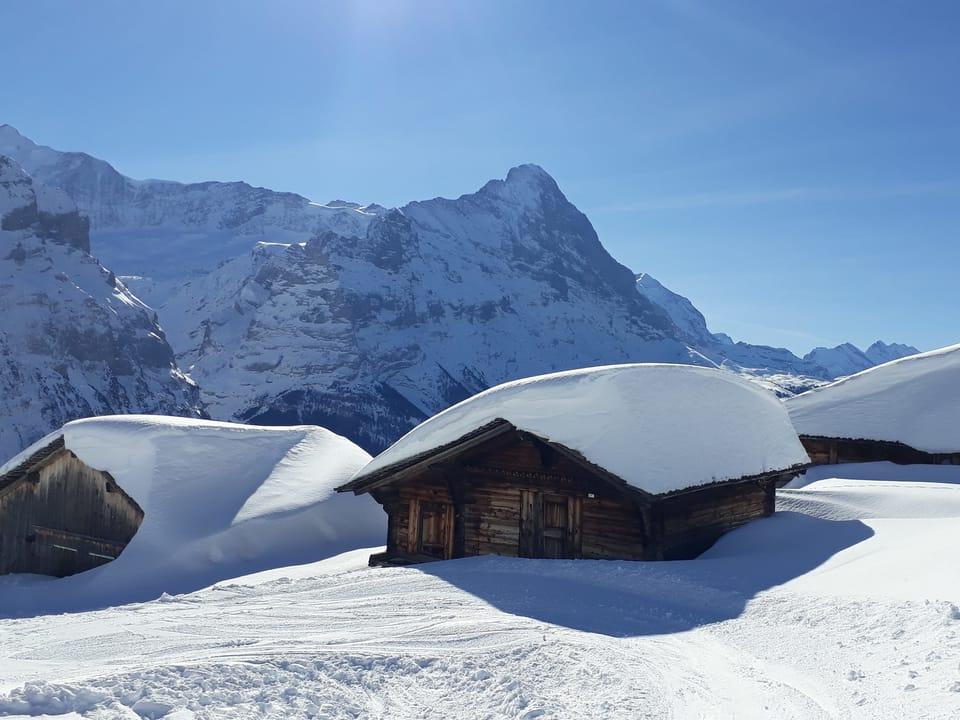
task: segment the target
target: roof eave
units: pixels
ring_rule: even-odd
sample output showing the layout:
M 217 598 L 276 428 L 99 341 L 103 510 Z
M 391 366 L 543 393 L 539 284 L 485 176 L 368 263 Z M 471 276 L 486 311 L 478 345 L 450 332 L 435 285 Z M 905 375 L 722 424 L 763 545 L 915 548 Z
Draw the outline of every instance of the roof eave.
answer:
M 53 455 L 65 448 L 64 437 L 60 435 L 52 440 L 46 445 L 40 448 L 16 466 L 7 471 L 0 479 L 0 490 L 3 490 L 29 475 L 31 471 L 46 461 Z
M 703 484 L 691 486 L 677 490 L 656 494 L 653 499 L 659 500 L 678 496 L 699 491 L 704 489 L 730 485 L 771 480 L 777 477 L 788 474 L 799 474 L 813 467 L 814 463 L 800 463 L 783 469 L 766 471 L 761 473 L 746 475 L 738 477 L 719 480 Z
M 457 453 L 515 429 L 512 423 L 502 418 L 498 418 L 449 443 L 426 451 L 366 474 L 361 470 L 359 474 L 343 485 L 336 488 L 337 493 L 351 491 L 358 495 L 369 492 L 377 487 L 398 480 L 422 470 L 426 467 L 437 463 Z
M 392 464 L 366 475 L 360 474 L 343 485 L 336 488 L 337 492 L 353 492 L 358 495 L 363 494 L 413 475 L 450 457 L 512 430 L 523 433 L 551 446 L 584 469 L 615 487 L 650 502 L 714 487 L 770 479 L 789 473 L 797 474 L 811 467 L 813 463 L 801 463 L 790 467 L 701 484 L 661 493 L 652 493 L 628 482 L 617 475 L 590 461 L 579 452 L 562 444 L 515 426 L 504 418 L 498 418 L 449 443 Z

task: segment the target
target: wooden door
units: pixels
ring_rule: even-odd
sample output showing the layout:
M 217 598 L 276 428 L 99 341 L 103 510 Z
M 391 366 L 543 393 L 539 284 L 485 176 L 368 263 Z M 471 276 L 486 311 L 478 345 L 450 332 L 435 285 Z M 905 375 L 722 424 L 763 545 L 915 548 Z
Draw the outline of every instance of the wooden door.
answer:
M 574 558 L 580 555 L 580 527 L 582 514 L 580 498 L 559 494 L 530 490 L 523 490 L 521 500 L 521 519 L 519 555 L 523 557 L 540 558 Z
M 561 495 L 542 494 L 542 531 L 543 542 L 541 558 L 564 558 L 570 556 L 569 547 L 569 498 Z
M 453 506 L 448 503 L 413 500 L 411 504 L 411 520 L 410 524 L 413 540 L 411 552 L 418 553 L 442 559 L 452 557 L 453 511 Z

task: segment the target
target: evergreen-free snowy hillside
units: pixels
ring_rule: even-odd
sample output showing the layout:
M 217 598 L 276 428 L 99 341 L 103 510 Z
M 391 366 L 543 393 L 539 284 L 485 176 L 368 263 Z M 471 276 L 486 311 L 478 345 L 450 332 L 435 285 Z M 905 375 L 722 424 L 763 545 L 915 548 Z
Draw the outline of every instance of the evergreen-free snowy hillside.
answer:
M 72 713 L 71 718 L 387 718 L 625 718 L 943 720 L 960 717 L 960 576 L 953 549 L 960 540 L 960 476 L 957 468 L 881 465 L 820 467 L 794 488 L 779 492 L 778 513 L 732 532 L 698 560 L 658 563 L 536 560 L 481 557 L 403 568 L 367 568 L 368 550 L 359 550 L 311 565 L 283 568 L 222 582 L 199 592 L 98 611 L 7 620 L 0 625 L 0 712 L 11 714 Z

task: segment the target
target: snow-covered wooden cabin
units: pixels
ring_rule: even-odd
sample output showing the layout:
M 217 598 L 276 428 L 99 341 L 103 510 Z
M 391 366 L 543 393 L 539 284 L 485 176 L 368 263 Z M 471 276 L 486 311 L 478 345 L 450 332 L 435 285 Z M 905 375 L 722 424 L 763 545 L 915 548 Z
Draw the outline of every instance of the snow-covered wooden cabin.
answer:
M 546 558 L 645 559 L 689 558 L 698 555 L 730 529 L 773 512 L 775 486 L 791 478 L 809 462 L 781 402 L 768 392 L 729 373 L 706 368 L 675 365 L 621 365 L 578 370 L 515 381 L 487 390 L 425 421 L 368 464 L 338 490 L 372 494 L 388 514 L 387 551 L 372 557 L 371 564 L 416 562 L 485 554 Z
M 109 474 L 90 468 L 65 447 L 62 432 L 55 432 L 31 446 L 0 468 L 0 574 L 21 573 L 67 576 L 101 565 L 115 558 L 135 534 L 143 518 L 143 512 L 136 502 L 123 491 Z
M 887 461 L 903 464 L 960 464 L 960 344 L 907 357 L 869 369 L 787 400 L 785 404 L 813 464 L 827 464 Z

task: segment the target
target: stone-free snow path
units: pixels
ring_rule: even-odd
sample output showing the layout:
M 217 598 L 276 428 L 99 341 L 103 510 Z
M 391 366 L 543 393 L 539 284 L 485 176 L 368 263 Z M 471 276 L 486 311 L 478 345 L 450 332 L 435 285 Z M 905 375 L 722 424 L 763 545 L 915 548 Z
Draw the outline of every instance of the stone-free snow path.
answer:
M 858 473 L 887 479 L 825 479 L 782 492 L 780 513 L 730 534 L 700 560 L 668 563 L 537 561 L 487 557 L 407 568 L 367 569 L 365 549 L 314 564 L 276 570 L 221 583 L 196 593 L 92 612 L 0 621 L 0 711 L 11 714 L 74 713 L 73 718 L 425 718 L 948 718 L 960 716 L 960 574 L 952 555 L 960 537 L 959 468 L 898 468 L 869 466 Z M 828 471 L 854 476 L 841 466 Z

